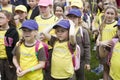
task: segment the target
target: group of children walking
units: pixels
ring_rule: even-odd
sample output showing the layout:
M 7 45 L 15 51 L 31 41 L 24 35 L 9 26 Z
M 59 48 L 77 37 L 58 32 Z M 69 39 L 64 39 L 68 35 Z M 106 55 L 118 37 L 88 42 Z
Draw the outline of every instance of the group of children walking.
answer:
M 91 19 L 89 9 L 85 8 L 85 10 L 84 10 L 82 1 L 71 1 L 69 2 L 70 6 L 68 8 L 68 3 L 65 4 L 64 1 L 62 4 L 56 1 L 54 1 L 56 5 L 55 4 L 54 9 L 57 11 L 53 11 L 53 5 L 52 0 L 28 0 L 28 6 L 22 5 L 13 6 L 7 11 L 6 7 L 11 6 L 11 4 L 9 4 L 9 0 L 5 1 L 1 2 L 2 6 L 2 10 L 0 12 L 0 46 L 1 44 L 0 53 L 0 66 L 1 80 L 85 80 L 85 73 L 84 71 L 85 69 L 89 71 L 91 69 L 90 64 L 91 53 L 90 48 L 91 48 L 90 39 L 90 33 L 91 25 L 93 25 L 94 27 L 94 31 L 96 31 L 99 33 L 96 41 L 96 45 L 98 46 L 98 52 L 100 47 L 101 46 L 106 48 L 103 49 L 107 51 L 106 55 L 103 59 L 99 54 L 101 54 L 99 51 L 98 56 L 100 61 L 100 64 L 104 66 L 104 70 L 103 77 L 104 80 L 118 80 L 120 79 L 119 72 L 119 64 L 114 63 L 119 61 L 119 32 L 120 20 L 117 21 L 116 18 L 118 18 L 118 14 L 117 9 L 113 6 L 108 5 L 101 13 L 101 14 L 98 18 L 98 23 L 94 20 L 93 24 L 89 24 L 91 23 Z M 76 48 L 77 44 L 80 48 L 80 68 L 77 70 L 74 69 L 73 58 L 72 54 L 69 48 L 71 48 L 73 52 L 76 52 Z M 109 41 L 113 39 L 114 38 L 118 38 L 118 42 L 112 48 Z M 111 53 L 113 54 L 111 58 L 111 66 L 108 66 L 107 61 L 109 52 Z M 109 47 L 111 49 L 110 51 L 105 47 Z M 95 23 L 100 26 L 95 26 L 94 24 Z M 10 14 L 10 12 L 14 13 L 14 15 Z M 113 27 L 113 26 L 117 26 L 118 27 Z M 102 52 L 103 55 L 105 53 L 103 52 Z M 90 6 L 85 6 L 88 7 Z

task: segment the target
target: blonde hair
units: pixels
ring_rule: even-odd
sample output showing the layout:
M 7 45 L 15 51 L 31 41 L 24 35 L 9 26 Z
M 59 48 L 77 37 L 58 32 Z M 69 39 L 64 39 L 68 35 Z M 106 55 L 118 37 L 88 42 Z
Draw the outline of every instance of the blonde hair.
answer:
M 115 19 L 116 19 L 118 15 L 117 8 L 116 7 L 112 5 L 109 5 L 105 8 L 104 13 L 109 9 L 113 9 L 115 12 L 115 16 L 116 14 Z M 99 28 L 100 33 L 99 31 L 100 35 L 102 35 L 102 32 L 106 25 L 106 17 L 104 17 L 104 18 Z M 104 16 L 106 15 L 102 15 Z

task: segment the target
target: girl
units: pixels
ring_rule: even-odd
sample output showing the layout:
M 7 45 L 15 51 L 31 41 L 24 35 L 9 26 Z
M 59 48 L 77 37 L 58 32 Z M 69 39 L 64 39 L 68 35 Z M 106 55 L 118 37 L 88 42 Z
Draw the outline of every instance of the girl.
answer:
M 45 36 L 49 41 L 49 45 L 53 47 L 52 57 L 51 62 L 51 72 L 52 80 L 66 80 L 70 79 L 73 75 L 74 74 L 74 70 L 72 60 L 72 56 L 68 47 L 68 44 L 70 44 L 71 48 L 74 50 L 76 42 L 76 39 L 74 33 L 74 23 L 72 21 L 66 20 L 62 19 L 64 20 L 61 20 L 56 24 L 53 26 L 46 29 L 43 33 Z M 55 29 L 56 37 L 50 35 L 49 32 L 52 28 Z
M 27 16 L 27 8 L 23 5 L 19 5 L 15 7 L 15 14 L 14 19 L 16 26 L 17 30 L 18 30 L 20 38 L 22 36 L 22 32 L 18 29 L 21 27 L 22 22 L 26 20 Z
M 60 2 L 56 2 L 58 3 L 54 3 L 54 13 L 57 18 L 58 16 L 58 19 L 63 19 L 65 17 L 64 14 L 64 4 Z
M 1 48 L 0 49 L 0 68 L 1 76 L 1 80 L 17 80 L 16 71 L 16 70 L 12 62 L 12 57 L 13 57 L 12 53 L 13 47 L 14 49 L 16 43 L 19 39 L 18 33 L 17 30 L 16 30 L 14 25 L 10 23 L 12 19 L 12 17 L 10 13 L 6 11 L 2 10 L 1 12 L 0 10 L 0 44 Z
M 37 4 L 38 3 L 37 0 L 28 0 L 28 6 L 29 4 L 28 9 L 29 7 L 28 12 L 27 20 L 28 19 L 33 19 L 40 14 L 39 12 L 39 8 Z
M 72 9 L 68 12 L 67 17 L 72 20 L 75 24 L 76 37 L 77 43 L 80 47 L 81 49 L 81 56 L 80 60 L 81 58 L 80 62 L 81 66 L 80 64 L 80 70 L 79 68 L 76 72 L 75 70 L 76 75 L 76 79 L 79 80 L 86 80 L 84 79 L 85 77 L 84 72 L 84 68 L 87 68 L 85 69 L 90 70 L 90 40 L 89 35 L 87 30 L 83 28 L 84 27 L 80 25 L 83 24 L 81 22 L 81 18 L 82 14 L 80 10 L 78 9 L 72 8 L 74 9 Z
M 17 28 L 18 30 L 21 26 L 22 22 L 26 20 L 27 16 L 27 8 L 23 5 L 19 5 L 15 7 L 15 14 L 14 19 L 16 23 Z
M 45 65 L 45 61 L 46 59 L 44 49 L 42 45 L 43 44 L 40 44 L 38 49 L 39 49 L 37 53 L 37 56 L 36 54 L 35 47 L 37 44 L 36 36 L 37 34 L 38 28 L 38 24 L 33 20 L 27 20 L 22 23 L 22 27 L 19 29 L 22 29 L 23 38 L 22 42 L 18 43 L 16 46 L 16 47 L 13 52 L 14 53 L 13 62 L 16 68 L 17 68 L 16 73 L 17 71 L 18 80 L 43 80 L 43 78 L 42 67 L 43 69 Z M 26 65 L 27 64 L 29 65 Z
M 111 64 L 109 64 L 110 68 L 110 73 L 109 73 L 112 79 L 113 80 L 119 80 L 120 78 L 119 74 L 118 76 L 119 72 L 119 65 L 120 65 L 118 61 L 119 61 L 119 57 L 120 57 L 119 53 L 120 53 L 119 51 L 120 47 L 120 42 L 119 44 L 120 38 L 120 20 L 119 18 L 118 23 L 113 27 L 117 27 L 117 37 L 112 39 L 112 40 L 107 41 L 105 44 L 100 45 L 99 49 L 100 51 L 100 57 L 104 58 L 105 57 L 109 57 L 108 60 L 109 61 L 111 62 L 107 62 Z
M 111 76 L 113 80 L 119 80 L 120 78 L 120 74 L 119 76 L 120 71 L 119 73 L 120 69 L 119 70 L 120 63 L 118 62 L 120 57 L 120 56 L 119 52 L 120 53 L 119 51 L 120 47 L 120 20 L 119 18 L 117 25 L 116 24 L 117 28 L 117 31 L 118 41 L 115 43 L 112 54 L 112 57 L 110 61 L 111 62 L 110 71 L 110 76 Z
M 9 12 L 14 13 L 14 10 L 15 6 L 14 6 L 9 3 L 11 1 L 7 0 L 1 0 L 1 4 L 2 10 L 7 10 Z
M 99 45 L 104 44 L 104 42 L 110 40 L 114 37 L 116 36 L 116 32 L 117 28 L 112 27 L 118 22 L 115 20 L 117 16 L 117 9 L 113 6 L 109 5 L 105 10 L 104 15 L 104 19 L 100 27 L 99 34 L 96 42 L 98 43 L 96 43 L 98 47 Z M 106 60 L 104 59 L 100 59 L 100 63 L 103 64 L 104 68 L 104 71 L 103 76 L 104 80 L 109 80 L 109 68 L 107 64 L 106 65 Z
M 39 8 L 40 14 L 39 16 L 35 17 L 35 19 L 37 22 L 39 26 L 39 31 L 40 33 L 46 28 L 52 25 L 57 21 L 57 17 L 53 14 L 53 7 L 52 9 L 53 5 L 52 0 L 40 0 L 38 4 Z M 54 30 L 52 33 L 54 34 Z

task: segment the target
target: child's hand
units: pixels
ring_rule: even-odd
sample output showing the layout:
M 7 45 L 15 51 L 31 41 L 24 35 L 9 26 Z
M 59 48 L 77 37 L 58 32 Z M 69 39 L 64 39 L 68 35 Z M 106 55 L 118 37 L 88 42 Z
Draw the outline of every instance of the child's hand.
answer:
M 19 15 L 15 15 L 14 18 L 14 20 L 16 20 L 20 18 L 20 16 Z
M 25 70 L 16 75 L 19 77 L 21 77 L 27 73 L 27 71 Z
M 43 33 L 40 33 L 39 36 L 40 40 L 43 41 L 45 40 L 45 37 Z
M 22 70 L 19 66 L 16 71 L 17 75 L 19 75 L 22 71 Z
M 85 70 L 86 69 L 89 71 L 91 69 L 89 64 L 85 64 L 84 68 L 85 66 Z

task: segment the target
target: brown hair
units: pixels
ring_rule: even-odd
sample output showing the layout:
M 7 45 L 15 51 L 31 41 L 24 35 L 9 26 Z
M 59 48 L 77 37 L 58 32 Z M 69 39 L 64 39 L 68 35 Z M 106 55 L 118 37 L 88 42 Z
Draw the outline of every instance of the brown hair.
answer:
M 62 8 L 62 9 L 64 13 L 64 3 L 56 2 L 56 4 L 55 2 L 53 7 L 54 9 L 54 14 L 57 6 L 58 6 Z
M 0 13 L 2 13 L 6 16 L 9 21 L 9 25 L 11 25 L 15 26 L 14 17 L 13 19 L 13 14 L 5 10 L 1 10 Z

